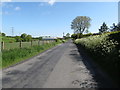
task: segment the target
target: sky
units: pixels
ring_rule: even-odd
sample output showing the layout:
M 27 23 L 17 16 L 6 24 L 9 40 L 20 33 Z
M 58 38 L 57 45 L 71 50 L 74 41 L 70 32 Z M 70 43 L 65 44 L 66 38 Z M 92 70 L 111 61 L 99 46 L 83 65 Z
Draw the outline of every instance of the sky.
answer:
M 0 15 L 2 16 L 2 23 L 1 21 L 2 28 L 2 32 L 3 32 L 10 36 L 11 34 L 12 36 L 12 28 L 13 26 L 14 34 L 15 35 L 19 35 L 23 33 L 29 34 L 33 36 L 47 36 L 58 37 L 62 37 L 64 31 L 65 35 L 67 33 L 73 34 L 73 30 L 71 28 L 71 24 L 72 20 L 78 16 L 87 16 L 91 18 L 92 19 L 90 29 L 89 27 L 89 31 L 93 33 L 97 33 L 98 31 L 98 30 L 104 21 L 108 26 L 108 27 L 112 26 L 113 23 L 118 23 L 118 2 L 5 2 L 7 3 L 2 3 L 1 8 L 2 6 L 2 11 L 0 11 Z

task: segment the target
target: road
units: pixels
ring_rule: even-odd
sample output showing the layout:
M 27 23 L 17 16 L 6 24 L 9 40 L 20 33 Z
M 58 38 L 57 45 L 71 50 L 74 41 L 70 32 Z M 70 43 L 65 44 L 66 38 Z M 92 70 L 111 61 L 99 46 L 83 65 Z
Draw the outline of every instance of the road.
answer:
M 106 75 L 106 74 L 97 69 L 96 65 L 94 65 L 84 53 L 83 51 L 79 52 L 77 48 L 72 42 L 71 40 L 63 44 L 59 45 L 40 54 L 24 62 L 14 66 L 7 68 L 3 70 L 2 78 L 2 82 L 3 88 L 87 88 L 100 88 L 100 87 L 104 88 L 108 88 L 113 87 L 113 85 Z

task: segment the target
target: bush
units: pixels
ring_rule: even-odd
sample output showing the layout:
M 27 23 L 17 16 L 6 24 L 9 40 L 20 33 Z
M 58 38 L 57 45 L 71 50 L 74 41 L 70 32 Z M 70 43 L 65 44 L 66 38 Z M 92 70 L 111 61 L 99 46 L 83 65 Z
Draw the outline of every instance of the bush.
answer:
M 118 79 L 120 72 L 120 32 L 110 32 L 112 33 L 107 33 L 100 35 L 92 36 L 84 38 L 78 39 L 75 41 L 76 44 L 85 48 L 85 49 L 93 59 L 96 62 L 105 70 L 115 79 L 116 79 L 116 81 L 120 83 L 120 80 Z
M 83 34 L 83 36 L 81 37 L 86 37 L 94 35 L 91 33 L 87 33 L 89 34 Z
M 73 34 L 72 33 L 71 38 L 75 39 L 80 38 L 91 36 L 94 34 L 90 33 L 86 34 L 81 34 L 79 33 L 77 34 Z
M 62 41 L 64 44 L 66 40 L 62 40 Z

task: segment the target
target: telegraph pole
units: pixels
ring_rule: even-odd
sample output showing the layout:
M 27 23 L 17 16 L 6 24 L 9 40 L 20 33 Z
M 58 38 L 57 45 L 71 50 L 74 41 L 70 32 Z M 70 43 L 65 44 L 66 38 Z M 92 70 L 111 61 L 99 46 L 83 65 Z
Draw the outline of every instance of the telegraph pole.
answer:
M 63 39 L 64 37 L 64 31 L 63 33 Z

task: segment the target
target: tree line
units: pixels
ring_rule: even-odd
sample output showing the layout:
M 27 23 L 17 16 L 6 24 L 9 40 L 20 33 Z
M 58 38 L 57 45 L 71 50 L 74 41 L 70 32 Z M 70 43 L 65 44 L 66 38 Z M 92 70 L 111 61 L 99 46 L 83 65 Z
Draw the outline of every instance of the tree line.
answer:
M 119 31 L 120 31 L 120 22 L 116 25 L 117 24 L 113 23 L 113 27 L 112 25 L 109 29 L 106 23 L 104 21 L 103 24 L 100 26 L 99 33 L 93 33 L 93 34 L 88 32 L 90 31 L 88 30 L 91 25 L 90 22 L 91 22 L 91 18 L 86 16 L 78 16 L 74 19 L 73 20 L 71 24 L 71 29 L 75 30 L 74 31 L 74 35 L 73 33 L 71 37 L 75 39 L 80 38 L 85 36 L 96 35 L 108 32 Z M 88 33 L 83 35 L 84 32 Z
M 24 42 L 28 42 L 34 39 L 42 40 L 42 37 L 36 37 L 38 38 L 31 37 L 33 36 L 25 33 L 24 33 L 19 36 L 6 36 L 6 34 L 4 33 L 0 33 L 1 36 L 4 37 L 9 37 L 7 38 L 11 37 L 9 38 L 15 38 L 16 42 L 20 42 L 20 41 Z

